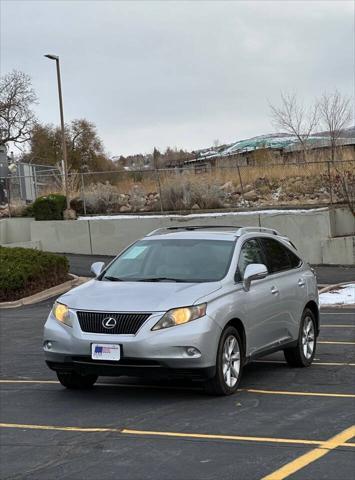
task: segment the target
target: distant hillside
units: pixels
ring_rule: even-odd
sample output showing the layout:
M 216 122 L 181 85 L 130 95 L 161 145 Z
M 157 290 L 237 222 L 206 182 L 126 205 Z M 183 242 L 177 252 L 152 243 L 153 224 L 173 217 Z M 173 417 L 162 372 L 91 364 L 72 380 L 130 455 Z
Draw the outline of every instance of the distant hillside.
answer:
M 341 137 L 344 138 L 355 138 L 355 124 L 354 126 L 341 130 Z M 313 136 L 320 136 L 325 137 L 329 136 L 329 132 L 327 131 L 322 131 L 324 132 L 319 132 L 312 135 Z
M 155 148 L 156 165 L 160 168 L 165 167 L 173 167 L 177 165 L 181 165 L 188 161 L 199 159 L 207 159 L 220 156 L 226 156 L 261 149 L 296 150 L 300 148 L 299 142 L 296 136 L 285 133 L 273 133 L 260 135 L 226 144 L 212 146 L 205 148 L 189 151 L 167 148 L 165 152 L 160 152 Z M 152 168 L 154 164 L 153 154 L 139 154 L 126 157 L 122 156 L 111 157 L 114 162 L 127 170 Z M 308 142 L 314 146 L 329 146 L 330 140 L 328 131 L 323 131 L 312 134 Z M 343 144 L 355 142 L 355 125 L 342 130 L 340 137 L 343 140 Z M 354 139 L 350 141 L 347 139 Z
M 195 152 L 198 158 L 208 158 L 223 155 L 221 156 L 251 151 L 263 148 L 280 149 L 285 149 L 290 148 L 297 149 L 299 145 L 299 142 L 296 136 L 285 133 L 269 133 L 237 141 L 233 143 L 224 145 L 220 147 L 212 147 Z M 323 131 L 312 134 L 308 142 L 314 145 L 320 145 L 325 146 L 330 140 L 328 131 Z M 340 137 L 346 143 L 344 139 L 355 138 L 355 125 L 346 129 L 342 130 Z

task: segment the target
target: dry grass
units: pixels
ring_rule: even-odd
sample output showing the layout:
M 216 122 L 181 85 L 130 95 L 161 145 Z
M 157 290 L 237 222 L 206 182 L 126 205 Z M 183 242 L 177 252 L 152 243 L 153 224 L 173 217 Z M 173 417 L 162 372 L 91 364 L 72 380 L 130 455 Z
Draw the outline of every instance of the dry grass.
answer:
M 275 200 L 275 192 L 282 191 L 281 197 L 278 193 L 276 199 L 285 204 L 295 202 L 307 203 L 307 195 L 314 201 L 322 193 L 325 203 L 330 192 L 330 180 L 327 162 L 310 164 L 285 164 L 250 166 L 244 166 L 232 168 L 217 168 L 201 173 L 196 173 L 192 170 L 180 171 L 176 170 L 153 172 L 115 172 L 84 175 L 84 193 L 88 213 L 118 212 L 123 205 L 131 205 L 133 211 L 144 209 L 153 211 L 161 208 L 159 202 L 147 202 L 148 194 L 160 193 L 164 210 L 185 210 L 197 205 L 202 209 L 221 208 L 228 205 L 237 206 L 241 200 L 240 193 L 253 191 L 258 199 L 266 202 Z M 354 195 L 355 185 L 355 162 L 347 162 L 331 168 L 330 174 L 335 201 L 343 199 L 341 178 L 345 175 L 350 195 Z M 70 198 L 83 198 L 81 175 L 74 172 L 69 178 Z M 52 179 L 41 187 L 39 194 L 61 193 L 61 183 L 59 178 Z

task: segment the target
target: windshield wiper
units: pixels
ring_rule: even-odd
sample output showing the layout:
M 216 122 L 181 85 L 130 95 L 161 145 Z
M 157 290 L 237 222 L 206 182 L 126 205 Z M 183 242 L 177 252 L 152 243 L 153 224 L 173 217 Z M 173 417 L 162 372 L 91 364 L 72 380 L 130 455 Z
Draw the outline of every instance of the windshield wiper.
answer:
M 105 276 L 104 275 L 103 280 L 116 281 L 125 281 L 122 279 L 117 277 L 109 276 Z
M 136 281 L 145 282 L 157 282 L 164 281 L 181 282 L 186 282 L 186 280 L 174 278 L 166 277 L 153 277 L 149 278 L 143 278 Z

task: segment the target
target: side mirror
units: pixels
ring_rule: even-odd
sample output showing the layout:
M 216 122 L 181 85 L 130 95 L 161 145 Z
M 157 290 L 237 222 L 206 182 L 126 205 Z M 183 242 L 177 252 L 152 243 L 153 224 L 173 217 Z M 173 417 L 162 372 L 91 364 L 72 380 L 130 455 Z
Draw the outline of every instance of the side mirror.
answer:
M 95 276 L 96 277 L 101 273 L 105 265 L 104 262 L 96 262 L 91 265 L 91 271 Z
M 266 277 L 268 273 L 267 267 L 263 264 L 249 264 L 246 268 L 244 274 L 243 284 L 245 292 L 250 290 L 250 285 L 252 281 L 262 279 Z

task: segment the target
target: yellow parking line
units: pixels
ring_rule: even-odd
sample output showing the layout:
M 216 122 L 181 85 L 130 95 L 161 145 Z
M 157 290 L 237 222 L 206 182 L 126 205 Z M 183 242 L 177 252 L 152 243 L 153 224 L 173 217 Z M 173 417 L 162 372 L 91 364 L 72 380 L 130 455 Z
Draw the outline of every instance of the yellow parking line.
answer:
M 161 385 L 138 384 L 134 384 L 106 383 L 96 383 L 95 386 L 106 386 L 104 387 L 111 386 L 116 387 L 139 388 L 147 388 L 167 390 L 167 389 L 172 390 L 196 390 L 198 387 L 185 387 L 181 386 Z M 59 385 L 60 383 L 59 381 L 49 380 L 25 380 L 15 379 L 17 380 L 9 379 L 0 380 L 0 384 L 55 384 Z
M 240 436 L 234 435 L 212 434 L 187 433 L 143 430 L 122 429 L 121 433 L 126 434 L 146 436 L 155 436 L 164 437 L 185 438 L 208 439 L 226 440 L 243 441 L 257 442 L 282 443 L 308 445 L 319 445 L 322 443 L 316 440 L 291 439 L 267 437 Z
M 312 392 L 308 392 L 286 391 L 263 390 L 255 389 L 251 389 L 247 388 L 245 389 L 241 389 L 239 390 L 248 392 L 252 393 L 267 394 L 284 395 L 305 396 L 330 397 L 338 397 L 351 398 L 355 398 L 355 394 L 344 394 L 332 393 Z
M 262 480 L 282 480 L 302 469 L 306 466 L 324 456 L 330 451 L 335 449 L 351 438 L 355 436 L 355 426 L 352 426 L 323 443 L 318 447 L 299 457 L 270 474 L 262 478 Z
M 0 428 L 28 429 L 35 430 L 65 431 L 84 432 L 113 432 L 120 433 L 122 429 L 114 428 L 103 428 L 99 427 L 99 428 L 93 427 L 95 428 L 87 427 L 78 427 L 58 426 L 44 425 L 22 424 L 4 423 L 0 423 Z
M 341 341 L 319 341 L 316 343 L 321 344 L 329 344 L 346 345 L 355 345 L 355 342 Z
M 332 393 L 314 392 L 281 391 L 246 388 L 242 388 L 238 391 L 243 392 L 265 394 L 283 395 L 306 396 L 332 397 L 355 398 L 355 394 Z M 25 383 L 26 384 L 59 384 L 59 381 L 45 380 L 16 380 L 7 379 L 3 380 L 0 380 L 0 383 L 11 384 Z M 98 383 L 97 386 L 129 387 L 154 388 L 164 389 L 169 387 L 162 386 L 138 384 L 131 384 L 109 383 Z M 181 387 L 172 387 L 178 389 Z
M 153 431 L 126 429 L 122 429 L 121 433 L 124 434 L 140 435 L 145 436 L 155 436 L 164 437 L 185 438 L 208 439 L 224 440 L 245 441 L 267 443 L 297 444 L 304 445 L 321 445 L 325 442 L 314 440 L 292 439 L 269 437 L 235 436 L 237 435 L 209 434 L 189 433 L 171 432 Z M 355 443 L 346 443 L 345 442 L 338 446 L 355 447 Z
M 145 430 L 123 429 L 108 427 L 85 427 L 44 425 L 28 424 L 0 423 L 0 428 L 18 429 L 27 430 L 63 431 L 88 433 L 103 432 L 111 432 L 121 434 L 148 436 L 170 437 L 179 438 L 190 438 L 203 439 L 220 440 L 243 441 L 263 443 L 291 444 L 304 445 L 316 445 L 322 448 L 327 448 L 325 445 L 328 441 L 318 440 L 299 439 L 287 438 L 263 437 L 245 436 L 233 435 L 211 434 L 188 433 L 153 431 Z M 346 438 L 336 446 L 355 448 L 355 443 L 346 443 Z M 350 438 L 355 435 L 354 434 L 348 437 Z

